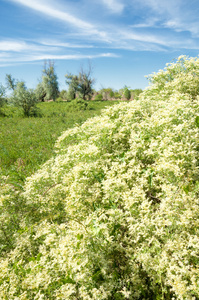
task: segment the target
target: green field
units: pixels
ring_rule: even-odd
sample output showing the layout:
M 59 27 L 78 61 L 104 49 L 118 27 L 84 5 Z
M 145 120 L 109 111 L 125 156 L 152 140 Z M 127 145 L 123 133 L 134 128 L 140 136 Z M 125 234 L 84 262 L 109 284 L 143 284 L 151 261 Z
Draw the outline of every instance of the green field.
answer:
M 82 124 L 87 119 L 100 114 L 101 110 L 109 106 L 114 105 L 117 101 L 93 101 L 88 103 L 88 106 L 86 110 L 79 110 L 72 107 L 70 102 L 46 102 L 37 104 L 41 117 L 36 117 L 24 118 L 19 111 L 12 107 L 5 107 L 4 112 L 8 117 L 0 117 L 0 175 L 9 176 L 9 182 L 19 187 L 24 182 L 25 178 L 29 176 L 39 168 L 39 166 L 49 159 L 54 154 L 54 144 L 56 140 L 61 134 L 65 130 L 72 127 L 76 124 Z

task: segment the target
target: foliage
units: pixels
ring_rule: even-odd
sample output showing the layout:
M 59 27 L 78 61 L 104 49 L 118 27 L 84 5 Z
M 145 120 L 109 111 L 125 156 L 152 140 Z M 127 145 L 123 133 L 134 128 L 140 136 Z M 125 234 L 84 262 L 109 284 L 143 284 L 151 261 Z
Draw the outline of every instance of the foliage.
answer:
M 199 127 L 199 97 L 197 96 L 198 80 L 195 75 L 199 72 L 199 59 L 184 58 L 183 66 L 188 66 L 176 72 L 171 81 L 165 80 L 164 72 L 171 75 L 180 66 L 178 61 L 152 77 L 153 83 L 137 100 L 129 103 L 121 103 L 108 109 L 100 116 L 87 120 L 84 124 L 65 131 L 56 141 L 56 156 L 47 161 L 37 172 L 26 180 L 23 193 L 17 196 L 18 201 L 13 200 L 13 192 L 6 182 L 6 178 L 1 190 L 1 224 L 6 224 L 1 229 L 1 243 L 2 251 L 0 275 L 0 298 L 5 299 L 72 299 L 77 300 L 163 299 L 195 300 L 199 298 L 199 285 L 198 256 L 199 234 L 198 217 L 199 173 L 198 169 L 199 161 L 198 149 Z M 12 226 L 11 216 L 16 215 L 16 226 Z M 8 236 L 13 236 L 10 245 Z
M 90 66 L 87 71 L 86 69 L 85 71 L 82 67 L 78 75 L 68 74 L 65 75 L 66 79 L 66 84 L 69 85 L 69 91 L 68 89 L 69 98 L 72 100 L 76 98 L 77 96 L 83 99 L 84 100 L 90 100 L 93 93 L 93 89 L 92 88 L 94 83 L 94 79 L 91 77 L 92 71 Z
M 62 90 L 59 94 L 59 97 L 63 100 L 67 100 L 68 96 L 68 94 L 66 90 Z
M 0 107 L 2 107 L 4 105 L 5 101 L 5 87 L 4 89 L 3 85 L 0 84 Z
M 76 97 L 76 95 L 78 91 L 79 80 L 77 75 L 70 74 L 66 74 L 65 76 L 66 80 L 66 83 L 69 87 L 68 92 L 68 96 L 70 100 L 74 100 Z
M 6 82 L 7 88 L 14 91 L 16 87 L 17 83 L 16 79 L 11 76 L 13 75 L 9 74 L 6 74 Z
M 100 94 L 102 94 L 103 98 L 103 100 L 108 100 L 113 97 L 114 97 L 114 93 L 112 89 L 113 88 L 103 88 L 100 90 Z
M 69 106 L 69 109 L 73 111 L 73 110 L 76 111 L 83 111 L 89 109 L 88 102 L 80 98 L 76 98 L 74 101 L 70 102 L 68 108 Z
M 147 76 L 151 84 L 151 85 L 146 93 L 153 93 L 155 97 L 155 95 L 161 91 L 161 96 L 166 97 L 170 96 L 173 92 L 173 88 L 177 92 L 184 94 L 189 94 L 194 100 L 198 96 L 199 92 L 199 63 L 198 58 L 193 58 L 187 59 L 187 57 L 182 54 L 177 60 L 175 64 L 169 62 L 165 70 L 161 70 L 156 74 L 152 74 Z
M 43 102 L 45 101 L 46 93 L 44 88 L 42 82 L 39 82 L 35 90 L 36 98 L 37 96 L 38 101 Z
M 4 86 L 0 84 L 0 116 L 4 116 L 4 114 L 1 109 L 5 103 L 6 102 L 5 97 L 5 90 Z
M 132 89 L 130 90 L 131 92 L 132 97 L 133 95 L 133 99 L 137 100 L 139 96 L 143 91 L 142 89 Z
M 51 100 L 55 101 L 57 97 L 59 92 L 57 75 L 56 75 L 55 71 L 54 64 L 52 61 L 48 61 L 48 63 L 46 62 L 44 63 L 44 67 L 43 71 L 42 80 L 37 86 L 36 90 L 36 94 L 38 98 L 38 100 L 43 101 Z
M 121 99 L 121 94 L 117 91 L 115 91 L 114 94 L 114 98 L 117 99 Z
M 13 95 L 10 97 L 9 102 L 15 106 L 22 108 L 25 117 L 26 116 L 31 116 L 31 114 L 35 115 L 36 111 L 35 112 L 35 107 L 37 100 L 34 90 L 29 89 L 28 90 L 23 81 L 19 82 L 21 81 L 17 82 L 16 86 L 13 92 Z
M 129 100 L 130 100 L 131 96 L 131 92 L 127 86 L 124 86 L 123 90 L 123 94 L 126 99 Z
M 95 81 L 92 77 L 91 78 L 92 72 L 91 68 L 90 66 L 88 70 L 84 70 L 82 67 L 81 70 L 79 73 L 79 81 L 78 92 L 80 97 L 84 100 L 88 99 L 89 100 L 90 100 L 93 92 L 92 88 Z
M 95 101 L 102 101 L 103 99 L 103 97 L 101 93 L 99 95 L 98 93 L 95 97 Z

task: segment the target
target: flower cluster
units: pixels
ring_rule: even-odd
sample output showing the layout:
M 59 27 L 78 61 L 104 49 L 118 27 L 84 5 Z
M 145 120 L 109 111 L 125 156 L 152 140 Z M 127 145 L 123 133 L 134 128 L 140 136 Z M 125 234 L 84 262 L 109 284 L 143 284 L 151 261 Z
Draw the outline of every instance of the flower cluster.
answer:
M 177 62 L 167 66 L 165 70 L 150 76 L 152 85 L 140 95 L 138 100 L 117 105 L 105 110 L 101 116 L 90 119 L 82 125 L 65 131 L 56 143 L 56 156 L 45 163 L 41 169 L 26 180 L 24 192 L 16 196 L 2 191 L 1 200 L 0 221 L 4 223 L 11 212 L 13 198 L 24 206 L 17 211 L 17 230 L 9 229 L 12 234 L 12 248 L 8 243 L 4 231 L 12 224 L 7 221 L 1 239 L 4 244 L 0 261 L 0 298 L 12 300 L 41 299 L 103 300 L 116 299 L 188 299 L 193 300 L 199 298 L 199 228 L 198 224 L 199 210 L 198 198 L 199 194 L 199 99 L 198 95 L 199 83 L 199 58 L 180 57 Z

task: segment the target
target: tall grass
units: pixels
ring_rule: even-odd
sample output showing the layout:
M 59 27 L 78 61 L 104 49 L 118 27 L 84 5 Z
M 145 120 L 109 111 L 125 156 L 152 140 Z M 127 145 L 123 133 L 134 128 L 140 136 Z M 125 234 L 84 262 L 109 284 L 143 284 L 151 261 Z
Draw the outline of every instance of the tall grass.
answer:
M 0 172 L 2 175 L 9 176 L 9 181 L 13 184 L 18 186 L 24 182 L 25 178 L 29 176 L 38 169 L 40 165 L 50 158 L 53 154 L 54 143 L 60 134 L 68 128 L 72 127 L 76 124 L 82 124 L 87 119 L 96 115 L 100 114 L 101 110 L 107 106 L 110 106 L 116 103 L 116 101 L 112 101 L 100 102 L 94 101 L 88 104 L 88 109 L 83 111 L 71 108 L 71 104 L 66 102 L 51 102 L 39 103 L 38 106 L 40 117 L 23 118 L 20 110 L 12 107 L 5 107 L 4 112 L 7 117 L 0 117 Z

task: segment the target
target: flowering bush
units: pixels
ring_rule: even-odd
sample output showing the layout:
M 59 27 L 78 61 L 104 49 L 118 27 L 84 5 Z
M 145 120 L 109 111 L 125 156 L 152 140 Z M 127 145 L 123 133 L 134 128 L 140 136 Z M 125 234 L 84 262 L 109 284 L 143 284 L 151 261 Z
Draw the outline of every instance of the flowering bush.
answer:
M 86 300 L 97 299 L 199 299 L 199 229 L 198 225 L 199 209 L 198 203 L 199 189 L 199 106 L 198 87 L 199 59 L 180 57 L 177 62 L 167 66 L 165 70 L 151 76 L 151 85 L 140 95 L 139 100 L 128 103 L 121 103 L 104 111 L 102 115 L 88 120 L 82 125 L 65 131 L 56 142 L 56 156 L 45 163 L 39 171 L 27 179 L 23 192 L 16 195 L 12 188 L 6 185 L 6 178 L 1 194 L 1 222 L 0 299 L 81 299 Z

